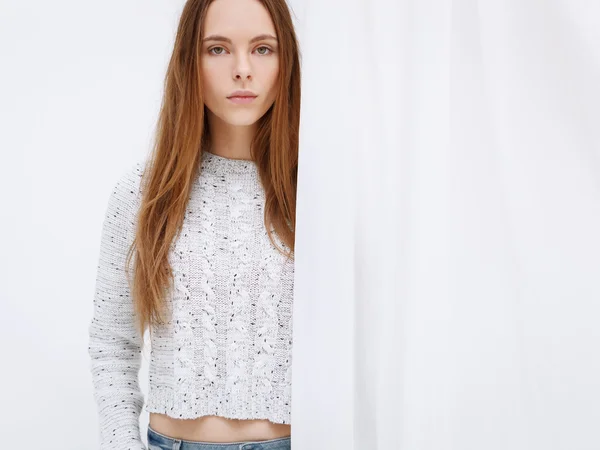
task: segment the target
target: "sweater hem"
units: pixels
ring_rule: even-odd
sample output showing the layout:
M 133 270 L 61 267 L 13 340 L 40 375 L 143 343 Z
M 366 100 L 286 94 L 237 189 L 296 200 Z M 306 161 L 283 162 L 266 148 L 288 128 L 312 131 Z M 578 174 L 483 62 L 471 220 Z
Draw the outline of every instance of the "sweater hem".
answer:
M 246 398 L 228 396 L 220 397 L 217 391 L 202 396 L 194 397 L 193 393 L 186 394 L 186 399 L 177 399 L 174 390 L 166 385 L 161 387 L 151 387 L 144 410 L 149 413 L 160 413 L 176 419 L 191 419 L 211 415 L 229 419 L 252 420 L 268 420 L 273 423 L 290 425 L 291 421 L 291 407 L 286 411 L 276 411 L 272 409 L 274 403 L 268 399 L 264 401 L 250 401 Z M 207 400 L 212 397 L 212 401 Z

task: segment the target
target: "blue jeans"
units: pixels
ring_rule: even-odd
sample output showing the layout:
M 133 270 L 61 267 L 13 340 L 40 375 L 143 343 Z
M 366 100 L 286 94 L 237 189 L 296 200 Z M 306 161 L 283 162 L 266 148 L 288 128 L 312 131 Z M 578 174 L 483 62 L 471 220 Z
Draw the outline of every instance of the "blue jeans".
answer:
M 231 443 L 214 443 L 195 441 L 191 441 L 173 438 L 166 436 L 155 431 L 148 425 L 147 439 L 148 441 L 148 450 L 291 450 L 291 437 L 286 437 L 268 440 L 256 441 L 246 441 Z

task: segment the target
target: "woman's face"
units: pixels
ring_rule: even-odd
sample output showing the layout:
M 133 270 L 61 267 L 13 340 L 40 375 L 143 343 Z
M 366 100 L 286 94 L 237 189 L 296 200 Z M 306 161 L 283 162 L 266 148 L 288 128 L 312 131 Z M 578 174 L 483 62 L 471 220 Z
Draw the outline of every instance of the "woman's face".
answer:
M 278 40 L 264 36 L 254 40 L 257 36 L 270 35 L 276 38 L 275 28 L 268 12 L 259 0 L 215 0 L 209 6 L 205 20 L 201 64 L 203 81 L 202 86 L 205 104 L 212 113 L 226 123 L 239 126 L 251 125 L 258 121 L 273 104 L 276 94 L 276 84 L 279 68 Z M 249 90 L 257 96 L 250 103 L 237 103 L 229 98 L 236 90 Z

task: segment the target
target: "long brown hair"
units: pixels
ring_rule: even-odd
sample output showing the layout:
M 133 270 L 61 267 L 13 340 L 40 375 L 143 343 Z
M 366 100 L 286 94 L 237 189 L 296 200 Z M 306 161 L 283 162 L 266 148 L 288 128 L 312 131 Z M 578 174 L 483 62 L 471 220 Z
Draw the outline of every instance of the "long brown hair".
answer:
M 126 270 L 135 251 L 134 278 L 131 284 L 138 329 L 142 337 L 147 325 L 164 321 L 165 295 L 172 286 L 173 276 L 167 256 L 172 243 L 179 235 L 193 183 L 199 174 L 202 152 L 211 141 L 201 86 L 201 56 L 204 21 L 208 7 L 213 0 L 188 0 L 184 6 L 178 27 L 173 50 L 164 81 L 164 94 L 156 128 L 154 146 L 142 177 L 143 193 L 137 221 L 135 237 L 127 255 Z M 271 15 L 279 43 L 279 69 L 277 94 L 273 105 L 259 120 L 257 130 L 251 145 L 252 158 L 257 165 L 260 180 L 265 192 L 265 209 L 264 222 L 270 240 L 277 249 L 289 258 L 293 258 L 295 235 L 296 196 L 300 110 L 300 52 L 289 9 L 284 0 L 260 0 Z M 289 251 L 282 250 L 273 239 L 271 226 Z

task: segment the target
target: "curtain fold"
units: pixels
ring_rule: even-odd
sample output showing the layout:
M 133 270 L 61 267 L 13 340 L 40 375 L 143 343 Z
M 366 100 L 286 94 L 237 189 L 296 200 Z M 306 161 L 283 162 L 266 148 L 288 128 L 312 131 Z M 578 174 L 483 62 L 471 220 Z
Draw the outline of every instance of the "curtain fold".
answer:
M 463 450 L 600 449 L 600 355 L 600 234 L 600 60 L 599 3 L 582 1 L 384 0 L 367 1 L 292 0 L 301 42 L 303 82 L 297 222 L 294 321 L 292 444 L 296 450 L 330 449 Z

